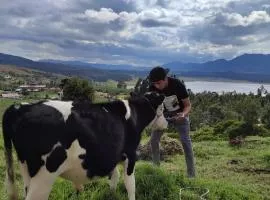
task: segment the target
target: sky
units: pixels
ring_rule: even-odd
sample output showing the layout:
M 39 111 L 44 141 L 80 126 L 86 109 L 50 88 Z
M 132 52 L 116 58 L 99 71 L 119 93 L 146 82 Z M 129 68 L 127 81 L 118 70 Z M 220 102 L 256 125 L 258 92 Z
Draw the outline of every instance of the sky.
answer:
M 270 0 L 264 0 L 0 0 L 0 52 L 20 56 L 34 60 L 46 59 L 65 60 L 76 60 L 93 63 L 120 64 L 149 67 L 175 61 L 188 62 L 203 62 L 218 59 L 231 59 L 245 53 L 257 53 L 270 54 Z

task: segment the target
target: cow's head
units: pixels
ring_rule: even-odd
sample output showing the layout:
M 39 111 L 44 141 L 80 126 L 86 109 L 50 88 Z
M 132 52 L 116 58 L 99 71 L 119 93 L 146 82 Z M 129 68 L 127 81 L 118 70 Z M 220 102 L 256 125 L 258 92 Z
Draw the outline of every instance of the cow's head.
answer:
M 168 124 L 168 123 L 163 114 L 164 108 L 163 103 L 165 96 L 157 93 L 155 92 L 149 92 L 151 93 L 147 93 L 143 96 L 149 101 L 151 107 L 155 113 L 156 115 L 155 117 L 149 125 L 149 127 L 153 130 L 162 130 L 167 128 Z

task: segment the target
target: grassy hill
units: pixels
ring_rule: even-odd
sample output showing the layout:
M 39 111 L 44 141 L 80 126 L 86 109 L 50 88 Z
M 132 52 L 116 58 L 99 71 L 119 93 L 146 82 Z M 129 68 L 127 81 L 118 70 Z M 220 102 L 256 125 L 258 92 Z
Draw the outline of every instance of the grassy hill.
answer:
M 42 84 L 50 86 L 55 86 L 59 84 L 61 80 L 62 79 L 66 77 L 67 76 L 47 72 L 36 70 L 25 68 L 18 67 L 10 65 L 1 65 L 0 63 L 0 90 L 2 89 L 11 90 L 9 89 L 14 89 L 20 85 L 24 84 L 28 84 L 32 83 L 37 84 Z
M 181 193 L 181 199 L 195 200 L 199 199 L 200 194 L 204 194 L 204 190 L 209 189 L 209 193 L 206 199 L 218 200 L 265 200 L 270 199 L 270 174 L 263 171 L 256 171 L 256 169 L 261 169 L 270 168 L 270 137 L 263 138 L 258 136 L 248 137 L 243 146 L 238 148 L 229 146 L 227 141 L 205 141 L 193 142 L 196 161 L 197 174 L 197 178 L 188 180 L 185 176 L 185 163 L 183 155 L 172 156 L 162 163 L 160 167 L 155 167 L 149 162 L 143 161 L 139 161 L 136 166 L 136 196 L 138 200 L 175 200 L 179 199 L 179 193 L 181 188 L 185 188 Z M 116 192 L 111 192 L 107 183 L 107 179 L 102 179 L 91 182 L 85 186 L 85 191 L 77 197 L 71 183 L 59 178 L 55 184 L 50 197 L 51 200 L 79 199 L 84 200 L 88 199 L 93 200 L 123 200 L 127 199 L 127 194 L 122 180 L 121 180 Z M 0 199 L 3 200 L 7 199 L 4 184 L 5 171 L 4 154 L 1 122 L 0 128 Z M 2 119 L 2 115 L 7 106 L 14 102 L 14 100 L 0 100 L 0 119 Z M 22 181 L 17 167 L 16 175 L 17 185 L 20 190 L 20 195 L 22 199 Z M 144 135 L 143 140 L 147 142 L 150 138 Z

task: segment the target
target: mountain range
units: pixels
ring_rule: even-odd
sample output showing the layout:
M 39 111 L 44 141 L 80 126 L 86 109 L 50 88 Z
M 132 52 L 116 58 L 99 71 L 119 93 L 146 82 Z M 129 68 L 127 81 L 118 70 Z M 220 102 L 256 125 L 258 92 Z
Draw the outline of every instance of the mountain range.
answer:
M 243 80 L 257 82 L 270 82 L 270 54 L 244 54 L 229 60 L 222 59 L 200 63 L 185 63 L 178 61 L 163 64 L 162 66 L 170 69 L 170 73 L 180 76 L 187 77 L 195 77 L 199 78 L 203 77 L 210 78 L 223 78 L 235 80 Z M 3 64 L 14 65 L 20 67 L 24 67 L 41 70 L 42 71 L 57 73 L 68 75 L 75 75 L 84 77 L 90 79 L 102 81 L 107 79 L 120 80 L 128 80 L 135 76 L 146 76 L 152 66 L 150 67 L 145 66 L 135 67 L 131 65 L 114 65 L 98 63 L 90 63 L 78 61 L 45 60 L 35 61 L 16 56 L 0 53 L 0 65 Z
M 266 74 L 264 73 L 270 74 L 270 54 L 244 54 L 242 55 L 237 57 L 231 60 L 220 59 L 203 63 L 191 63 L 173 62 L 165 64 L 163 65 L 174 71 L 185 72 L 191 71 L 202 72 L 224 72 L 247 73 L 256 73 L 261 74 L 259 73 Z
M 28 68 L 42 71 L 47 72 L 61 74 L 69 76 L 76 76 L 97 81 L 105 81 L 109 79 L 116 80 L 128 80 L 132 78 L 132 74 L 131 76 L 128 72 L 121 70 L 105 70 L 97 68 L 90 66 L 84 66 L 64 63 L 58 62 L 51 62 L 35 61 L 21 57 L 7 54 L 0 53 L 0 68 L 2 64 L 3 65 L 15 65 L 13 66 Z

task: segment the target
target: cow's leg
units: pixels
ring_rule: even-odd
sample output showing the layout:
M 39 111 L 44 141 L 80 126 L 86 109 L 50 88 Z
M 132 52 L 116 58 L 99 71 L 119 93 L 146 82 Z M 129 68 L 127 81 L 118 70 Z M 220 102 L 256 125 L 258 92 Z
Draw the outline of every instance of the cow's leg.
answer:
M 58 173 L 57 172 L 51 173 L 47 170 L 45 166 L 42 166 L 39 171 L 35 176 L 30 179 L 30 183 L 27 195 L 26 200 L 47 200 L 48 198 L 54 182 L 58 175 Z
M 120 178 L 118 167 L 117 169 L 117 165 L 112 172 L 110 178 L 110 182 L 109 184 L 111 189 L 115 190 L 119 181 L 119 176 Z
M 26 162 L 27 161 L 22 162 L 24 163 L 20 162 L 20 171 L 23 179 L 24 185 L 24 196 L 26 197 L 28 192 L 30 181 L 31 178 L 29 174 L 28 169 Z
M 135 168 L 135 156 L 130 159 L 130 157 L 129 157 L 125 160 L 124 167 L 124 181 L 126 189 L 127 189 L 129 200 L 135 200 L 135 178 L 134 174 Z

